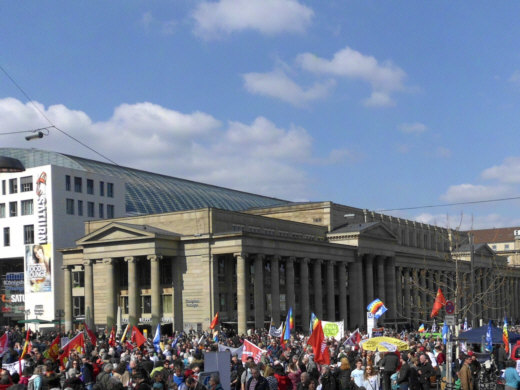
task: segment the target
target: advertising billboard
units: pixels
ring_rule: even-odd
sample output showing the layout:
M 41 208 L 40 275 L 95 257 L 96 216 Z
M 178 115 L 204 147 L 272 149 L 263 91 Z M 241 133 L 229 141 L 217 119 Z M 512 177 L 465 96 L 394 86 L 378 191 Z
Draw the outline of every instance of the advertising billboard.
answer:
M 25 268 L 29 283 L 28 287 L 30 293 L 50 292 L 52 284 L 51 275 L 51 263 L 52 249 L 50 244 L 46 244 L 42 245 L 38 244 L 36 245 L 26 245 L 25 256 Z
M 25 307 L 24 284 L 24 272 L 7 272 L 2 279 L 1 309 L 3 317 L 23 316 Z

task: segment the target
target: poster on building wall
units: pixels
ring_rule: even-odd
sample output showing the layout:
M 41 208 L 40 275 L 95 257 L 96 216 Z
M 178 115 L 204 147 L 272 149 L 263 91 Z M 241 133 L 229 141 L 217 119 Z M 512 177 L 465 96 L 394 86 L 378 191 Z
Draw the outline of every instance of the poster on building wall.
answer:
M 38 245 L 26 245 L 25 262 L 25 267 L 26 273 L 29 283 L 29 292 L 33 293 L 44 292 L 51 292 L 51 263 L 52 249 L 50 244 Z
M 4 275 L 2 282 L 1 311 L 3 316 L 8 317 L 23 316 L 25 307 L 24 298 L 24 272 L 9 272 Z

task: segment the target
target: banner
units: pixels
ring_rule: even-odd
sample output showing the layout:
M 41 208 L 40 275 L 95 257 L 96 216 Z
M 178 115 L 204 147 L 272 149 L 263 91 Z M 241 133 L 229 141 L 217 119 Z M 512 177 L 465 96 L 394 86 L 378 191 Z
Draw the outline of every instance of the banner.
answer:
M 22 360 L 7 364 L 2 364 L 2 368 L 8 371 L 9 371 L 10 375 L 14 374 L 15 372 L 21 375 L 21 373 L 25 366 L 26 361 L 23 358 Z
M 248 341 L 249 340 L 244 340 L 242 358 L 242 362 L 244 363 L 246 362 L 248 357 L 251 356 L 256 364 L 260 361 L 261 356 L 264 351 L 254 344 Z
M 229 351 L 231 355 L 231 356 L 236 355 L 240 359 L 242 358 L 243 350 L 243 346 L 239 347 L 240 348 L 235 348 L 223 345 L 224 344 L 218 344 L 218 351 L 220 352 Z
M 335 322 L 321 321 L 324 335 L 326 339 L 327 338 L 333 337 L 336 341 L 340 341 L 344 336 L 344 323 L 343 321 Z
M 29 291 L 34 293 L 41 292 L 51 292 L 51 256 L 52 252 L 50 244 L 46 244 L 44 245 L 26 245 L 25 260 L 26 275 L 28 275 L 29 287 Z
M 8 334 L 6 331 L 0 338 L 0 357 L 4 355 L 8 350 L 9 346 Z

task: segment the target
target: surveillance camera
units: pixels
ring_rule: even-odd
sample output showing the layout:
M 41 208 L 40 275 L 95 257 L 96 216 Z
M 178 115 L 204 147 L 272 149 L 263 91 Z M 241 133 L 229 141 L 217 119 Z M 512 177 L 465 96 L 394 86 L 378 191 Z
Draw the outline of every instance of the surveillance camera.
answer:
M 36 133 L 25 137 L 26 140 L 28 141 L 40 138 L 43 138 L 44 134 L 44 133 L 40 131 Z

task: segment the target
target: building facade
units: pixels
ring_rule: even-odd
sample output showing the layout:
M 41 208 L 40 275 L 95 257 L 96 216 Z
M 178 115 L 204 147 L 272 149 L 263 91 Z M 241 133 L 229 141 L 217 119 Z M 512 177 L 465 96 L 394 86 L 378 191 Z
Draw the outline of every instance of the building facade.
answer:
M 474 230 L 472 231 L 475 243 L 487 243 L 496 254 L 507 258 L 509 265 L 514 266 L 520 266 L 520 227 L 507 227 L 505 228 L 498 228 Z

